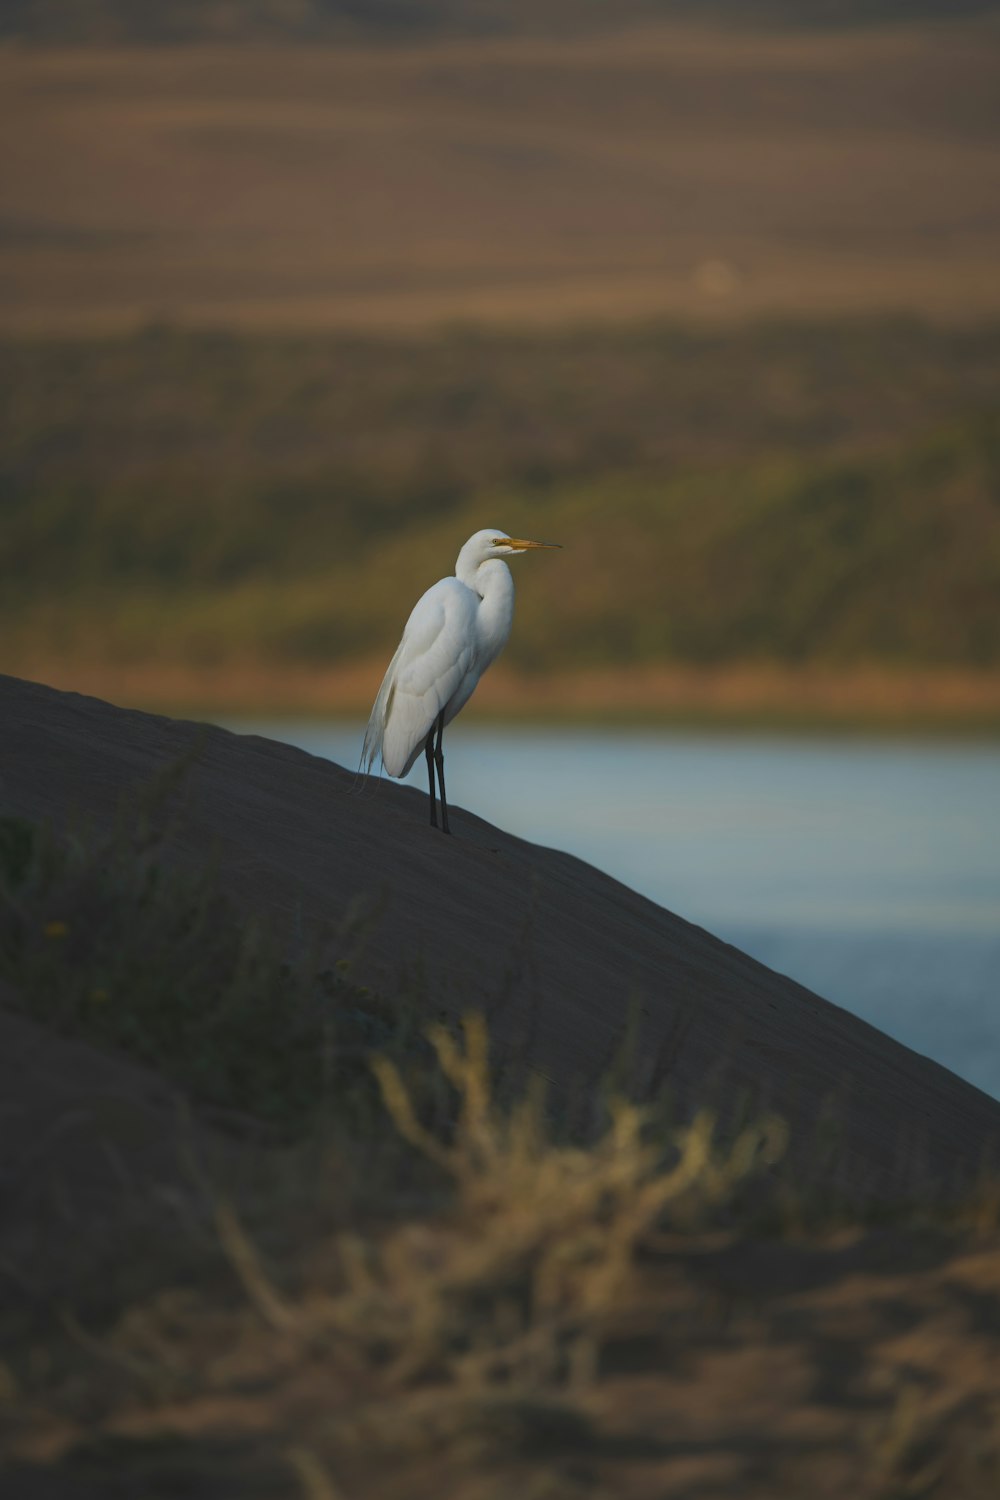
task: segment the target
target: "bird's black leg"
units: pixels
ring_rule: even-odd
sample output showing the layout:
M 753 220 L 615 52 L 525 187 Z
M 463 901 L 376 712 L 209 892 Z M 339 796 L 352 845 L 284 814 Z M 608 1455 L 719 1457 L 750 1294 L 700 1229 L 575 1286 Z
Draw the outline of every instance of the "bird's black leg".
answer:
M 443 765 L 443 750 L 442 745 L 444 722 L 444 712 L 442 708 L 437 721 L 437 736 L 434 757 L 437 768 L 438 787 L 440 795 L 442 818 L 442 829 L 444 833 L 449 834 L 448 811 L 446 798 Z
M 425 745 L 425 751 L 429 780 L 430 814 L 430 822 L 432 827 L 438 827 L 437 822 L 435 792 L 434 738 L 434 731 L 433 726 L 428 734 Z M 443 804 L 443 790 L 442 792 L 442 806 Z

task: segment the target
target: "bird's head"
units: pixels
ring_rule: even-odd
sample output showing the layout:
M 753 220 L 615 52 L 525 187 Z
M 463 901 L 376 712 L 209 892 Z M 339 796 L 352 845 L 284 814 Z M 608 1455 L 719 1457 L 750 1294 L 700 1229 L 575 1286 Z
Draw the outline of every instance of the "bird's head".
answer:
M 469 557 L 474 566 L 493 558 L 506 558 L 530 550 L 558 548 L 561 544 L 553 544 L 511 537 L 500 529 L 488 528 L 480 531 L 472 536 L 462 549 L 462 553 Z

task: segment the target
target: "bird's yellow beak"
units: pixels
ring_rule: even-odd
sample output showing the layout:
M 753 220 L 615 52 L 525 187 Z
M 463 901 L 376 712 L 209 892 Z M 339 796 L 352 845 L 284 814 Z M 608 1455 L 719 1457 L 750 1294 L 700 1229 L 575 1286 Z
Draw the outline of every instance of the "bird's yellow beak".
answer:
M 505 544 L 519 551 L 533 549 L 557 549 L 561 548 L 561 544 L 555 544 L 547 543 L 531 540 L 511 538 L 505 538 Z

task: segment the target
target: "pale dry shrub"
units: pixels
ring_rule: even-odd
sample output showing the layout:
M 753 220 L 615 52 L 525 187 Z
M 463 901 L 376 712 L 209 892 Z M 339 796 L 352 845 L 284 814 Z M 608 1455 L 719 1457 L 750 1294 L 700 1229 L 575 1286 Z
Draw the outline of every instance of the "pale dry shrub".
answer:
M 532 1443 L 534 1431 L 580 1435 L 587 1423 L 575 1399 L 595 1381 L 604 1333 L 635 1303 L 635 1253 L 670 1229 L 686 1234 L 727 1201 L 736 1185 L 778 1159 L 785 1145 L 785 1126 L 773 1118 L 748 1126 L 726 1145 L 717 1140 L 713 1117 L 705 1111 L 664 1141 L 645 1110 L 622 1099 L 612 1103 L 607 1131 L 589 1146 L 552 1139 L 540 1088 L 529 1089 L 510 1109 L 499 1106 L 492 1093 L 486 1022 L 476 1014 L 463 1021 L 461 1041 L 440 1026 L 428 1033 L 441 1070 L 458 1097 L 457 1115 L 437 1132 L 421 1121 L 421 1102 L 396 1064 L 380 1056 L 372 1064 L 395 1130 L 450 1179 L 453 1191 L 445 1206 L 384 1227 L 338 1233 L 315 1250 L 295 1274 L 275 1272 L 227 1201 L 217 1205 L 218 1234 L 250 1306 L 209 1308 L 200 1296 L 177 1290 L 127 1314 L 111 1338 L 108 1350 L 158 1385 L 162 1430 L 176 1421 L 176 1399 L 268 1391 L 272 1410 L 294 1400 L 296 1433 L 320 1462 L 356 1464 L 359 1457 L 446 1448 L 480 1462 L 485 1446 Z M 320 1430 L 301 1417 L 302 1401 L 323 1413 Z

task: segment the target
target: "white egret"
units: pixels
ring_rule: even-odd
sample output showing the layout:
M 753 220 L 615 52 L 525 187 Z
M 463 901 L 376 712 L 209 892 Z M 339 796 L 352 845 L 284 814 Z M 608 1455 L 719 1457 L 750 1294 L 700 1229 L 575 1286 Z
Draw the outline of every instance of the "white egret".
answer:
M 441 804 L 442 831 L 449 832 L 443 768 L 442 731 L 468 702 L 480 678 L 505 646 L 513 622 L 514 580 L 503 558 L 526 551 L 559 546 L 511 537 L 497 529 L 483 529 L 472 536 L 459 552 L 454 576 L 443 578 L 426 591 L 414 606 L 376 698 L 365 735 L 362 762 L 369 773 L 378 754 L 388 775 L 405 777 L 422 750 L 427 759 L 430 799 L 430 823 L 436 828 L 435 767 Z

